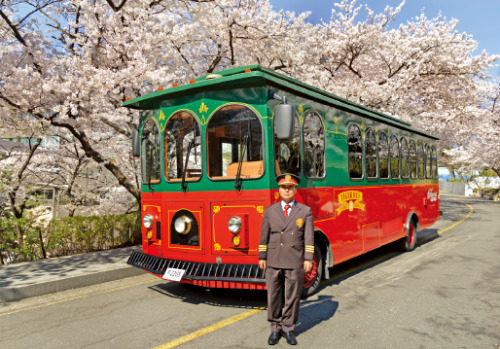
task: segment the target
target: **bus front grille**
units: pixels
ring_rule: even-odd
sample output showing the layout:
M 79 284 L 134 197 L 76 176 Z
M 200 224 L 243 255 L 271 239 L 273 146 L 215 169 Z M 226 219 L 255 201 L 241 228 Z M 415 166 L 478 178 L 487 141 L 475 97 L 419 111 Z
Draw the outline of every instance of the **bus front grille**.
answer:
M 163 275 L 168 268 L 175 268 L 185 270 L 184 279 L 199 280 L 228 281 L 261 283 L 265 283 L 265 270 L 260 269 L 258 265 L 244 264 L 203 263 L 169 259 L 151 256 L 135 250 L 128 259 L 127 264 L 137 267 L 157 275 Z

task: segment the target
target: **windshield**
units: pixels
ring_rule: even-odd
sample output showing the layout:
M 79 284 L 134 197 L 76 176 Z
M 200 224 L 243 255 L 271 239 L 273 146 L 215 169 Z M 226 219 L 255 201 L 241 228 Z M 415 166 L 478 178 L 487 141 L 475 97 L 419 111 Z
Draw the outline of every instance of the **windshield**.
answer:
M 165 163 L 165 167 L 168 181 L 181 181 L 184 173 L 185 181 L 193 181 L 201 178 L 202 166 L 202 157 L 200 135 L 201 133 L 200 126 L 194 116 L 187 112 L 183 111 L 177 113 L 170 117 L 165 127 L 164 140 L 165 154 L 166 152 Z
M 215 113 L 210 119 L 207 126 L 207 144 L 208 174 L 211 179 L 235 179 L 239 173 L 240 179 L 251 178 L 257 178 L 262 176 L 264 169 L 262 149 L 262 127 L 260 121 L 255 113 L 249 108 L 245 106 L 234 104 L 222 108 Z
M 146 184 L 155 183 L 159 183 L 161 175 L 160 156 L 160 138 L 158 126 L 153 119 L 149 119 L 145 124 L 142 131 L 141 144 L 141 156 L 142 182 Z

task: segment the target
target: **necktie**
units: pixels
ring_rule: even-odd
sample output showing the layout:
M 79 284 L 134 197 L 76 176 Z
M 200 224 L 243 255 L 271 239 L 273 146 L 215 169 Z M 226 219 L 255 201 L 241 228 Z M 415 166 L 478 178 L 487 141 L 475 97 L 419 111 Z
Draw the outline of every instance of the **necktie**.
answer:
M 284 207 L 284 209 L 285 217 L 288 218 L 288 210 L 290 207 L 290 205 L 286 204 Z

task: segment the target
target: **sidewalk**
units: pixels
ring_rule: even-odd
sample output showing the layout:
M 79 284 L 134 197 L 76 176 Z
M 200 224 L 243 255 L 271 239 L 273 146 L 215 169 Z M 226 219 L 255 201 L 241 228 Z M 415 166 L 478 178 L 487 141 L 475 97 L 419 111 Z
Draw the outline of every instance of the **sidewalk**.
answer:
M 0 265 L 0 302 L 16 301 L 25 298 L 77 288 L 143 274 L 144 272 L 137 268 L 127 265 L 128 258 L 133 251 L 141 251 L 141 246 L 87 253 L 73 256 L 61 257 L 8 265 Z

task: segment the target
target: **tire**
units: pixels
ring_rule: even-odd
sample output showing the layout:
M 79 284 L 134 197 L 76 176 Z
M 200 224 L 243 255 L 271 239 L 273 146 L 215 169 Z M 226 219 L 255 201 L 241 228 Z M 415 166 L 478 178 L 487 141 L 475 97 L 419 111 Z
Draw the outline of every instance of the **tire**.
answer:
M 400 246 L 403 251 L 409 252 L 413 251 L 416 247 L 417 243 L 417 237 L 418 233 L 416 225 L 413 220 L 412 220 L 409 225 L 407 231 L 406 237 L 403 238 L 400 242 Z
M 306 298 L 306 297 L 310 296 L 316 292 L 318 288 L 323 275 L 324 265 L 324 261 L 321 254 L 319 247 L 315 243 L 313 262 L 313 266 L 311 271 L 305 275 L 304 283 L 302 291 L 302 298 Z

